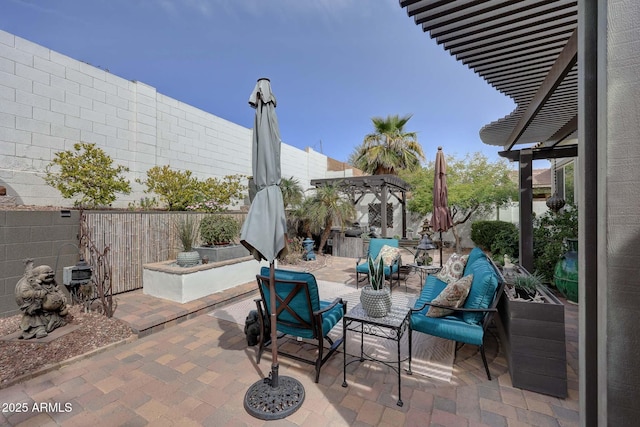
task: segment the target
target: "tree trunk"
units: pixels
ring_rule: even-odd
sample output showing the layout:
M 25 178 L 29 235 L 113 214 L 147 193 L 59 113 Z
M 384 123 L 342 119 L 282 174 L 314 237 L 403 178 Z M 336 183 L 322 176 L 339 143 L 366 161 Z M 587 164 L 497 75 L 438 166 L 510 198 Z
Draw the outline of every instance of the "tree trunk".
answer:
M 456 226 L 455 225 L 451 227 L 452 232 L 454 236 L 455 242 L 454 249 L 456 253 L 460 254 L 461 252 L 461 240 Z
M 332 221 L 330 218 L 326 223 L 322 234 L 321 237 L 319 246 L 318 251 L 320 254 L 324 253 L 324 247 L 330 235 L 332 226 Z

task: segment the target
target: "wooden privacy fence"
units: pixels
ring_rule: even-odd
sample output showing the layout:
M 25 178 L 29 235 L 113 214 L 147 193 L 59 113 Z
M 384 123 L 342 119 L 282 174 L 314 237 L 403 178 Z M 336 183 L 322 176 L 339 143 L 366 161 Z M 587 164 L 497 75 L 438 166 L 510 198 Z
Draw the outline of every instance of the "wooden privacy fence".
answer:
M 220 214 L 185 212 L 92 212 L 85 211 L 83 218 L 92 239 L 98 248 L 110 247 L 110 261 L 112 269 L 113 294 L 121 293 L 142 288 L 143 264 L 158 262 L 174 259 L 181 248 L 174 226 L 175 221 L 188 216 L 194 218 L 199 222 L 206 216 Z M 246 213 L 238 212 L 222 214 L 234 217 L 242 223 L 246 217 Z

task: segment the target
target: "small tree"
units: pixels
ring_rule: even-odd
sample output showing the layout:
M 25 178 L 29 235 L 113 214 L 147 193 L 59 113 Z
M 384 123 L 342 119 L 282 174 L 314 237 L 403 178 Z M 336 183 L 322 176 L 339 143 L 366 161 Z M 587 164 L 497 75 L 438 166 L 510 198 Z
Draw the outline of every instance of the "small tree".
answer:
M 508 164 L 503 160 L 491 164 L 483 153 L 476 153 L 459 160 L 452 156 L 447 156 L 447 174 L 448 202 L 453 221 L 452 231 L 455 238 L 456 251 L 460 251 L 460 238 L 457 226 L 467 222 L 474 214 L 479 215 L 487 213 L 494 209 L 504 206 L 512 200 L 517 198 L 518 193 L 517 184 L 510 178 Z M 427 216 L 432 213 L 433 203 L 434 162 L 430 162 L 428 166 L 416 172 L 406 172 L 399 175 L 411 185 L 414 190 L 408 204 L 408 208 L 412 212 Z
M 110 205 L 116 198 L 116 193 L 130 194 L 131 190 L 129 181 L 120 175 L 124 172 L 128 172 L 128 168 L 120 165 L 114 167 L 112 159 L 101 149 L 90 143 L 75 143 L 73 151 L 69 150 L 56 153 L 51 163 L 47 165 L 45 183 L 59 190 L 63 197 L 69 199 L 78 196 L 80 198 L 74 201 L 74 205 L 87 208 L 93 208 Z M 57 171 L 53 171 L 53 167 L 59 167 Z
M 147 181 L 137 181 L 144 184 L 147 188 L 144 193 L 152 192 L 157 194 L 161 201 L 165 203 L 170 211 L 176 211 L 185 210 L 188 205 L 194 202 L 199 192 L 197 179 L 191 176 L 191 171 L 179 171 L 173 170 L 167 165 L 163 166 L 155 166 L 147 171 Z
M 169 165 L 161 166 L 155 166 L 147 171 L 147 181 L 137 181 L 147 186 L 146 193 L 152 192 L 157 194 L 162 202 L 166 204 L 169 211 L 193 210 L 211 212 L 219 212 L 224 210 L 227 205 L 234 203 L 241 198 L 247 187 L 240 182 L 246 177 L 242 175 L 227 175 L 223 179 L 209 178 L 203 181 L 193 177 L 191 171 L 180 171 L 171 169 Z
M 348 221 L 352 221 L 356 214 L 356 209 L 350 200 L 342 193 L 337 185 L 328 184 L 317 188 L 313 196 L 305 200 L 303 204 L 304 205 L 305 219 L 311 229 L 322 232 L 318 250 L 321 254 L 330 235 L 332 226 L 337 222 L 343 228 Z

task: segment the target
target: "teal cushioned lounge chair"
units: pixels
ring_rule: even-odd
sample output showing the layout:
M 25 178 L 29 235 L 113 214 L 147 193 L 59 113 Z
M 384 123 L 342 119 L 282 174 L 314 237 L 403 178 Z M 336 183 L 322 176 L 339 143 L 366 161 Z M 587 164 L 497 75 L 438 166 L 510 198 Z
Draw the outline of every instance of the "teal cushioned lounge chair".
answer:
M 315 365 L 315 382 L 318 382 L 321 367 L 338 348 L 342 342 L 342 337 L 334 342 L 328 336 L 329 331 L 337 324 L 346 312 L 346 303 L 340 297 L 331 302 L 319 300 L 317 281 L 312 274 L 304 272 L 275 269 L 275 276 L 276 312 L 278 339 L 288 335 L 317 341 L 317 356 L 315 360 L 304 359 L 297 354 L 291 354 L 283 352 L 279 349 L 278 354 L 311 364 Z M 265 347 L 271 344 L 271 337 L 264 334 L 264 328 L 263 319 L 271 313 L 270 308 L 269 267 L 263 267 L 257 278 L 261 299 L 256 300 L 259 316 L 260 328 L 261 332 L 257 357 L 258 364 Z M 328 353 L 324 356 L 324 339 L 330 344 Z
M 368 265 L 367 261 L 368 257 L 375 259 L 378 255 L 383 246 L 387 245 L 392 247 L 399 248 L 399 243 L 398 239 L 372 238 L 370 240 L 367 254 L 356 261 L 356 284 L 357 289 L 360 281 L 365 280 L 368 276 Z M 400 277 L 401 256 L 399 254 L 394 261 L 389 265 L 384 266 L 385 277 L 389 280 L 390 288 L 393 288 L 394 280 L 395 275 L 395 283 L 399 285 Z

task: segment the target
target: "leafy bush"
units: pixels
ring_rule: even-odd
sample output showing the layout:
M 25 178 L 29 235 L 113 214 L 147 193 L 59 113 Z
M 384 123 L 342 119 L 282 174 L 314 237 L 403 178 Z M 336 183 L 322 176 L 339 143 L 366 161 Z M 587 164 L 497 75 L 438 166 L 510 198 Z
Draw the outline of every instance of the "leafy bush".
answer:
M 210 212 L 221 212 L 227 205 L 237 202 L 242 196 L 247 187 L 240 183 L 244 176 L 240 175 L 227 175 L 223 179 L 209 178 L 205 180 L 200 180 L 192 176 L 191 170 L 184 171 L 172 170 L 169 165 L 161 166 L 155 166 L 147 171 L 147 180 L 143 182 L 139 181 L 147 186 L 146 193 L 155 192 L 171 211 L 192 210 Z
M 514 256 L 512 246 L 518 247 L 518 231 L 514 224 L 503 221 L 476 221 L 472 223 L 471 232 L 471 238 L 475 244 L 484 250 L 494 252 L 492 249 L 495 245 L 496 250 L 500 251 L 507 250 L 510 256 Z M 514 243 L 511 236 L 515 236 L 515 243 Z
M 550 211 L 534 219 L 533 242 L 534 269 L 542 274 L 546 282 L 553 283 L 553 275 L 555 266 L 561 255 L 568 250 L 563 241 L 567 238 L 574 238 L 578 236 L 578 209 L 573 205 L 566 205 L 564 209 L 555 214 Z
M 68 199 L 80 196 L 73 205 L 88 208 L 95 208 L 109 205 L 116 200 L 116 193 L 128 194 L 132 191 L 128 180 L 120 176 L 122 172 L 128 172 L 128 168 L 121 165 L 114 167 L 112 159 L 101 149 L 90 143 L 75 143 L 73 152 L 69 150 L 56 153 L 54 159 L 46 168 L 45 182 L 60 191 L 63 197 Z M 55 166 L 59 167 L 59 171 L 53 173 L 52 169 Z
M 240 224 L 234 217 L 223 215 L 209 215 L 202 219 L 200 226 L 200 236 L 205 245 L 227 244 L 235 241 L 239 235 L 240 231 Z
M 147 171 L 147 180 L 144 182 L 139 181 L 147 186 L 145 193 L 153 192 L 157 194 L 162 202 L 166 203 L 167 207 L 171 211 L 185 210 L 187 206 L 197 198 L 198 192 L 198 180 L 192 176 L 191 171 L 179 171 L 173 170 L 167 165 L 163 166 L 155 166 Z

